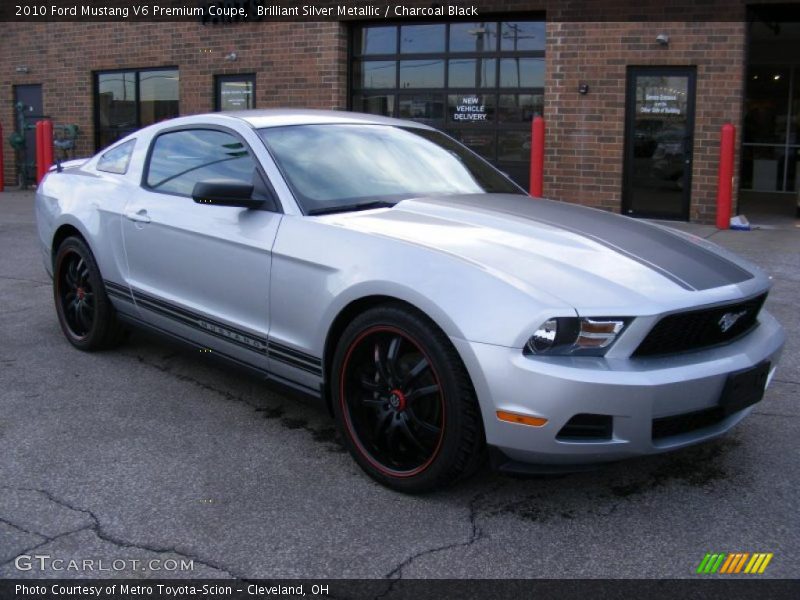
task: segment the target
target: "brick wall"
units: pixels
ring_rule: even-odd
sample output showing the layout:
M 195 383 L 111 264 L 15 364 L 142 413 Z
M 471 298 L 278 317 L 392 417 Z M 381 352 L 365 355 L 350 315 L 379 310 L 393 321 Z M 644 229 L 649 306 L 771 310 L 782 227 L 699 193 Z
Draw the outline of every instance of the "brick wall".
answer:
M 714 220 L 720 127 L 729 120 L 740 130 L 744 92 L 745 44 L 745 24 L 741 22 L 649 22 L 645 23 L 627 22 L 586 23 L 550 22 L 547 28 L 545 115 L 547 128 L 545 195 L 615 211 L 620 211 L 623 170 L 626 76 L 627 66 L 695 66 L 697 75 L 694 149 L 690 216 L 693 221 L 710 222 Z M 660 33 L 668 33 L 671 41 L 666 48 L 655 41 Z M 579 82 L 590 85 L 590 93 L 584 96 L 578 93 Z
M 13 128 L 13 84 L 42 83 L 45 112 L 58 123 L 76 123 L 82 128 L 77 155 L 90 154 L 94 149 L 92 72 L 107 69 L 179 66 L 181 115 L 212 110 L 214 74 L 257 73 L 257 107 L 298 106 L 317 108 L 345 108 L 347 96 L 347 24 L 331 22 L 270 22 L 204 26 L 197 22 L 163 23 L 28 23 L 3 26 L 0 41 L 0 118 L 6 133 L 3 142 L 7 184 L 14 182 L 13 155 L 6 139 Z M 547 11 L 545 110 L 547 125 L 545 195 L 619 212 L 621 203 L 626 69 L 627 65 L 669 65 L 697 67 L 696 115 L 691 220 L 713 222 L 719 127 L 728 120 L 741 128 L 746 29 L 744 22 L 597 22 L 567 21 L 583 3 L 546 1 L 534 3 Z M 532 3 L 521 0 L 490 1 L 487 12 L 531 10 Z M 661 32 L 670 34 L 670 44 L 665 49 L 654 41 Z M 588 83 L 592 91 L 585 97 L 577 93 L 578 83 Z M 239 54 L 237 62 L 226 62 L 223 57 L 233 50 Z M 14 73 L 17 65 L 28 66 L 29 74 Z
M 260 108 L 287 106 L 315 108 L 344 108 L 346 104 L 347 26 L 334 22 L 294 23 L 290 22 L 250 23 L 205 26 L 198 22 L 176 22 L 153 23 L 129 22 L 125 23 L 27 23 L 1 26 L 0 51 L 0 122 L 4 127 L 3 151 L 6 163 L 6 181 L 9 186 L 16 181 L 13 152 L 7 140 L 14 126 L 13 85 L 42 84 L 44 112 L 58 124 L 76 123 L 81 130 L 76 157 L 94 153 L 93 72 L 112 69 L 178 66 L 180 70 L 180 114 L 190 114 L 214 110 L 214 74 L 256 73 L 256 105 Z M 234 50 L 238 60 L 230 63 L 223 58 Z M 15 73 L 15 66 L 28 66 L 29 73 Z

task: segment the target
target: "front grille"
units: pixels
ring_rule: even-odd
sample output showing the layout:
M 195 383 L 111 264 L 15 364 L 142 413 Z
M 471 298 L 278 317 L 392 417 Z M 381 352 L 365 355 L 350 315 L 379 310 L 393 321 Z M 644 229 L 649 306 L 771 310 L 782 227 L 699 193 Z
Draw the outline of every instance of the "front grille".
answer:
M 767 295 L 765 294 L 740 302 L 711 308 L 696 310 L 668 315 L 659 321 L 635 351 L 632 357 L 637 357 L 665 355 L 696 350 L 728 342 L 744 334 L 755 326 L 757 317 Z M 724 332 L 722 325 L 724 315 L 735 315 L 745 312 Z
M 556 439 L 567 441 L 597 441 L 610 440 L 612 435 L 613 427 L 613 417 L 609 415 L 591 414 L 579 414 L 572 417 L 562 428 L 557 435 Z
M 722 408 L 718 407 L 708 409 L 669 417 L 657 418 L 652 421 L 652 439 L 657 440 L 703 429 L 714 426 L 725 418 L 725 414 Z

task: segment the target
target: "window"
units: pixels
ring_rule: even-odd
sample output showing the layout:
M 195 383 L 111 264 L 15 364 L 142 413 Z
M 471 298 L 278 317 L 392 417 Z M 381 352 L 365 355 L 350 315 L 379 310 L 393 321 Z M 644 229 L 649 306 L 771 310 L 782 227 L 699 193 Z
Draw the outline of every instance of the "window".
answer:
M 307 214 L 350 208 L 366 201 L 394 203 L 407 198 L 434 195 L 470 194 L 486 192 L 518 194 L 522 191 L 497 171 L 440 132 L 427 129 L 376 125 L 340 124 L 298 125 L 266 128 L 259 131 L 275 159 L 295 197 Z
M 545 22 L 532 22 L 504 22 L 501 26 L 501 33 L 500 38 L 502 51 L 545 51 Z
M 234 180 L 252 184 L 256 182 L 256 164 L 247 146 L 238 138 L 227 132 L 203 129 L 194 129 L 169 132 L 158 136 L 153 145 L 149 161 L 146 184 L 151 190 L 166 193 L 190 196 L 197 182 L 212 179 L 221 179 Z
M 97 170 L 110 173 L 118 174 L 122 174 L 126 173 L 135 144 L 135 140 L 130 140 L 110 150 L 102 155 L 97 163 Z
M 450 26 L 449 49 L 451 53 L 464 52 L 479 52 L 493 51 L 496 49 L 497 37 L 497 23 L 452 23 Z
M 255 108 L 255 75 L 250 74 L 248 75 L 221 75 L 215 76 L 215 110 L 220 111 L 228 111 L 247 110 Z
M 392 61 L 364 61 L 355 64 L 353 71 L 354 75 L 354 87 L 368 89 L 391 88 L 396 87 L 396 62 Z
M 408 25 L 400 27 L 400 52 L 404 54 L 416 53 L 443 52 L 445 49 L 445 24 L 433 24 L 431 25 Z
M 400 88 L 441 88 L 444 84 L 444 60 L 410 60 L 408 61 L 400 61 Z
M 535 114 L 542 114 L 544 103 L 546 25 L 544 21 L 491 21 L 385 25 L 369 24 L 353 26 L 352 55 L 351 109 L 356 111 L 415 120 L 443 130 L 507 172 L 520 184 L 527 185 L 529 177 L 531 122 Z
M 96 148 L 100 149 L 111 144 L 139 128 L 179 115 L 179 71 L 173 68 L 120 71 L 95 73 L 95 100 Z
M 367 55 L 372 54 L 395 54 L 397 50 L 397 27 L 392 26 L 388 27 L 376 26 L 357 30 L 355 43 L 359 54 Z

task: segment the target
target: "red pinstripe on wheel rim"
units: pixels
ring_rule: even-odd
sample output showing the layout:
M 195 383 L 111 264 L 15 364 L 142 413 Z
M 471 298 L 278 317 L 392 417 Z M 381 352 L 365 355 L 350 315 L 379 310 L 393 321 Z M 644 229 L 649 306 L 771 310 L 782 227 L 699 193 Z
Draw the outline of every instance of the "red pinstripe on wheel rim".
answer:
M 396 478 L 406 478 L 420 474 L 432 464 L 440 452 L 445 430 L 445 405 L 439 376 L 428 354 L 412 336 L 397 327 L 380 325 L 370 327 L 360 333 L 348 347 L 339 376 L 339 400 L 346 431 L 358 451 L 372 466 L 385 475 Z

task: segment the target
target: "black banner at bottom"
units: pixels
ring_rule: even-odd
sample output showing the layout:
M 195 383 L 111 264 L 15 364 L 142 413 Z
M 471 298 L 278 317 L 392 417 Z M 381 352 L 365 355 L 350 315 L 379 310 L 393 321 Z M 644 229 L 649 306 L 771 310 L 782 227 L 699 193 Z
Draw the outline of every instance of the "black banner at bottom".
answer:
M 452 598 L 462 600 L 515 600 L 528 599 L 587 600 L 591 599 L 700 600 L 733 600 L 740 599 L 779 600 L 800 598 L 800 580 L 748 579 L 718 578 L 690 580 L 603 580 L 599 579 L 569 580 L 450 580 L 442 579 L 420 580 L 346 580 L 342 579 L 274 580 L 126 580 L 116 579 L 34 580 L 0 580 L 0 600 L 247 600 L 313 598 L 339 600 L 378 600 L 436 600 Z

